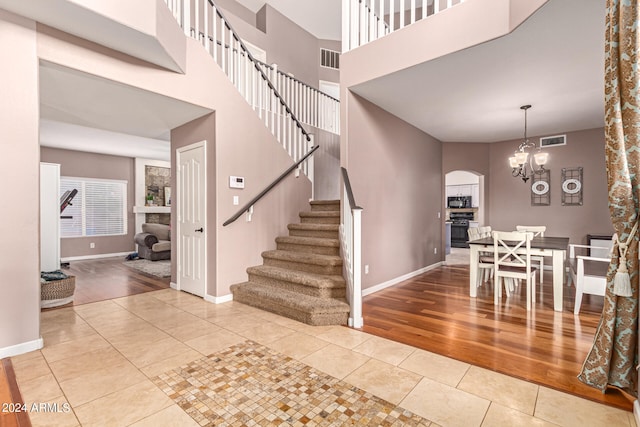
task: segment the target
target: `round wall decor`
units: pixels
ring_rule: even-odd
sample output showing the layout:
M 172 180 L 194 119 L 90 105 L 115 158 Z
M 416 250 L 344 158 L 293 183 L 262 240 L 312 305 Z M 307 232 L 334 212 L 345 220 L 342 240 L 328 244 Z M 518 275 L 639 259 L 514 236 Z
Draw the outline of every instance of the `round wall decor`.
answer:
M 561 194 L 562 206 L 581 206 L 583 203 L 583 190 L 582 186 L 583 176 L 583 167 L 575 167 L 573 168 L 562 168 L 561 188 L 562 190 Z
M 531 191 L 537 195 L 542 195 L 546 194 L 549 190 L 549 186 L 548 182 L 539 180 L 532 183 Z
M 578 179 L 572 178 L 570 179 L 566 179 L 562 184 L 562 189 L 565 193 L 572 194 L 577 194 L 581 189 L 581 183 Z
M 537 171 L 533 174 L 531 188 L 531 206 L 550 206 L 550 170 L 542 169 L 541 171 Z

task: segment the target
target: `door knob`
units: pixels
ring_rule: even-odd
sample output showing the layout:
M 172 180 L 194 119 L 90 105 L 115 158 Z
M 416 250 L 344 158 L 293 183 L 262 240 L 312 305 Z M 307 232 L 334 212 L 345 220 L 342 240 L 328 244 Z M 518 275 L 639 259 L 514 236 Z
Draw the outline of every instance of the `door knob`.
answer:
M 202 233 L 204 231 L 202 227 L 200 228 L 195 230 L 195 232 L 201 232 Z

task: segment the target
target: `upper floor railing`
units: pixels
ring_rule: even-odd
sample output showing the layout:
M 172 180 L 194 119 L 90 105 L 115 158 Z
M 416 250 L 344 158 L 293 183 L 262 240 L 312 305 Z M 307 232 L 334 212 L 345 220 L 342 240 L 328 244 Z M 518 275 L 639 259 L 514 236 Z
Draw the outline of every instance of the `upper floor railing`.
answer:
M 343 53 L 375 40 L 422 19 L 440 12 L 466 0 L 342 0 L 342 35 Z
M 311 148 L 311 137 L 264 70 L 260 62 L 255 59 L 218 7 L 210 0 L 164 0 L 187 36 L 197 39 L 217 63 L 239 92 L 252 107 L 277 140 L 296 162 L 304 157 Z M 306 162 L 301 166 L 304 173 L 309 173 Z
M 275 85 L 287 104 L 302 123 L 337 134 L 340 132 L 340 101 L 280 70 L 276 64 L 270 65 L 258 61 L 263 68 L 263 70 Z

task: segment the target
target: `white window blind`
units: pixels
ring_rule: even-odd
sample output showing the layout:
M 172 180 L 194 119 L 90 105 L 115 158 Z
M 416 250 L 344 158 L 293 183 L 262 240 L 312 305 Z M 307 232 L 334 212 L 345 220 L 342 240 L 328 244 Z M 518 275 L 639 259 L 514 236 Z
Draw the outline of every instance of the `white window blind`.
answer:
M 84 178 L 61 177 L 61 194 L 68 190 L 76 189 L 78 192 L 68 207 L 60 215 L 71 218 L 61 218 L 61 237 L 103 236 L 112 235 L 122 235 L 127 234 L 127 224 L 126 205 L 127 181 L 90 179 Z

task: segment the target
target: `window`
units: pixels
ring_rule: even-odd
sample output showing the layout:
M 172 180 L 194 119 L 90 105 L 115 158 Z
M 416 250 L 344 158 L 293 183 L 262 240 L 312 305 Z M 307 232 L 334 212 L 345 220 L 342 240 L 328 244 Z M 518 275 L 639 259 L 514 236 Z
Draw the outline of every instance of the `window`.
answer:
M 61 237 L 103 236 L 114 235 L 127 235 L 127 217 L 126 213 L 127 181 L 61 177 L 60 194 L 76 189 L 78 193 L 62 213 L 61 226 Z

